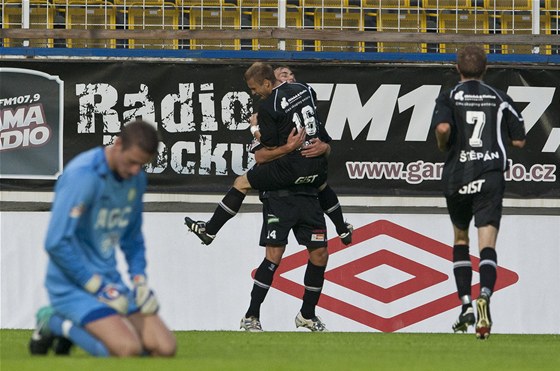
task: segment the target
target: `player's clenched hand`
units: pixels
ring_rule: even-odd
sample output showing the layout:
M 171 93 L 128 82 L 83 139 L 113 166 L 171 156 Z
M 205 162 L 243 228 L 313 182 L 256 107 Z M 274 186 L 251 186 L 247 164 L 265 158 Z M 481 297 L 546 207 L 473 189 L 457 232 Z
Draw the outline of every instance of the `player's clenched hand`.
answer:
M 134 292 L 135 302 L 139 309 L 141 313 L 146 314 L 153 314 L 157 312 L 159 308 L 159 304 L 155 295 L 153 291 L 148 287 L 147 282 L 145 276 L 141 275 L 137 275 L 133 278 L 134 288 Z
M 128 299 L 118 285 L 104 281 L 101 276 L 94 274 L 86 283 L 84 287 L 87 291 L 96 296 L 98 300 L 106 304 L 114 309 L 121 314 L 126 314 L 128 311 Z

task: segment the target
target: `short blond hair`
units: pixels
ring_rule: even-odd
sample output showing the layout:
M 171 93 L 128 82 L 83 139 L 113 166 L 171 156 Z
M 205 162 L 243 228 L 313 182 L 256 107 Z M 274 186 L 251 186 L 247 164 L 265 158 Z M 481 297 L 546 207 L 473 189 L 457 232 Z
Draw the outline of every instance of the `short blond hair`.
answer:
M 263 84 L 264 80 L 268 80 L 273 84 L 276 80 L 273 68 L 268 64 L 260 62 L 255 62 L 247 69 L 244 75 L 246 81 L 253 80 L 259 84 Z

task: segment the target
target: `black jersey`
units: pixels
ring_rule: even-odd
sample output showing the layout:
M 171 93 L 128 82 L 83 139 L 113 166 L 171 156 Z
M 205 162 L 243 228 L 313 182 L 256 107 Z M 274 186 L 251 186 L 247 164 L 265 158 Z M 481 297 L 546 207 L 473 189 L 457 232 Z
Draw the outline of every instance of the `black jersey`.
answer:
M 449 123 L 451 127 L 451 133 L 448 144 L 449 150 L 442 174 L 443 180 L 445 186 L 444 193 L 450 195 L 466 184 L 480 177 L 481 174 L 491 171 L 505 171 L 508 165 L 505 139 L 518 140 L 525 140 L 525 130 L 522 117 L 514 108 L 512 99 L 505 93 L 486 84 L 479 80 L 469 80 L 460 83 L 449 91 L 441 93 L 437 99 L 432 121 L 433 130 L 439 123 Z
M 274 88 L 271 95 L 261 102 L 258 112 L 258 124 L 261 135 L 260 142 L 254 141 L 251 150 L 253 152 L 260 149 L 263 145 L 267 147 L 277 147 L 285 144 L 293 128 L 306 131 L 306 142 L 315 137 L 326 143 L 331 140 L 324 128 L 320 123 L 316 112 L 315 99 L 315 93 L 309 85 L 302 83 L 284 83 Z M 252 188 L 261 190 L 261 198 L 266 198 L 271 191 L 287 190 L 289 194 L 317 195 L 317 188 L 326 183 L 328 164 L 325 156 L 315 157 L 303 157 L 298 149 L 288 154 L 265 164 L 258 165 L 249 170 L 247 176 Z
M 302 128 L 306 130 L 306 142 L 313 138 L 318 138 L 325 142 L 329 142 L 331 138 L 328 135 L 322 124 L 321 126 L 316 110 L 316 103 L 314 97 L 314 93 L 310 86 L 304 83 L 284 83 L 274 88 L 271 95 L 261 102 L 258 112 L 258 123 L 261 135 L 260 140 L 261 144 L 267 147 L 276 147 L 286 144 L 288 136 L 293 128 L 296 126 L 299 132 Z

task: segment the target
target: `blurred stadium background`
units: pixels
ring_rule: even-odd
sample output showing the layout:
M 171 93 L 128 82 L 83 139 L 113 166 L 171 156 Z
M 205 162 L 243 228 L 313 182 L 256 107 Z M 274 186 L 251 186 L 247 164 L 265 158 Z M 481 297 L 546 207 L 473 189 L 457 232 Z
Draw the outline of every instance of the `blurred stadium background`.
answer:
M 110 1 L 88 0 L 1 0 L 1 13 L 3 37 L 0 41 L 4 47 L 31 46 L 35 47 L 161 49 L 217 50 L 258 50 L 317 51 L 454 53 L 458 45 L 453 42 L 439 42 L 435 36 L 454 35 L 450 40 L 476 35 L 481 36 L 492 35 L 501 37 L 486 45 L 488 53 L 513 54 L 559 54 L 558 44 L 546 44 L 558 38 L 560 21 L 559 0 L 300 0 L 187 0 L 165 1 L 114 0 Z M 28 39 L 22 39 L 18 29 L 43 30 L 55 30 L 51 37 L 40 37 L 36 34 Z M 137 33 L 102 33 L 103 31 L 145 31 L 140 39 Z M 264 31 L 278 28 L 284 32 L 272 38 Z M 543 44 L 519 44 L 529 36 Z M 178 31 L 198 31 L 197 37 L 182 37 L 190 34 Z M 414 33 L 415 37 L 398 37 L 399 33 Z M 370 41 L 375 33 L 379 41 Z M 534 35 L 549 36 L 537 40 Z M 59 32 L 66 30 L 74 33 Z M 89 33 L 79 32 L 86 29 Z

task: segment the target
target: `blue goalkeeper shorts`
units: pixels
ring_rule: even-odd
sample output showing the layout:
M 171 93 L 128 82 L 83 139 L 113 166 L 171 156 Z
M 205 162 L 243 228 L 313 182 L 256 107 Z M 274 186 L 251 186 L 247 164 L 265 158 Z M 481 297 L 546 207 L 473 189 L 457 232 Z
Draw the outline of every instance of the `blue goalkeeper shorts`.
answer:
M 96 296 L 74 285 L 65 287 L 63 290 L 59 284 L 56 290 L 52 290 L 47 287 L 50 302 L 55 311 L 63 317 L 70 320 L 74 323 L 82 326 L 99 319 L 113 315 L 118 312 L 106 304 L 98 300 Z M 128 298 L 128 314 L 136 313 L 139 309 L 135 303 L 133 291 L 126 289 L 126 294 Z

